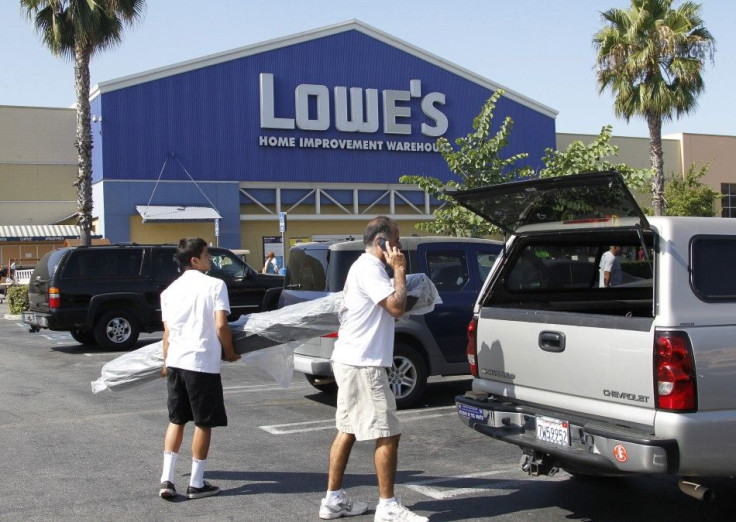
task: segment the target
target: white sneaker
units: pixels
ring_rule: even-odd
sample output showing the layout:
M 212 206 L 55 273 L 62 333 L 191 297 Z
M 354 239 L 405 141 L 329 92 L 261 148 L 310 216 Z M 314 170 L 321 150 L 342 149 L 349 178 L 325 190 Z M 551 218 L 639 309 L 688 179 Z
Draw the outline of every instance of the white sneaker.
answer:
M 320 519 L 336 519 L 344 516 L 346 517 L 360 515 L 364 513 L 368 508 L 368 504 L 360 501 L 354 501 L 345 495 L 342 500 L 336 503 L 328 503 L 327 499 L 322 498 L 319 514 Z
M 416 514 L 398 502 L 393 502 L 393 503 L 377 506 L 374 518 L 374 522 L 392 522 L 396 521 L 415 522 L 426 522 L 430 519 Z

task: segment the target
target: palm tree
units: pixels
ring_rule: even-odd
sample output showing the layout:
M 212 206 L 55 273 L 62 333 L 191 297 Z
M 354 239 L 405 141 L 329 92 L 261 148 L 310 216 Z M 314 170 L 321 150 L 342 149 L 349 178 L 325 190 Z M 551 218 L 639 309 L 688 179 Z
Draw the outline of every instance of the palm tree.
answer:
M 88 246 L 91 242 L 92 208 L 91 162 L 92 140 L 90 121 L 90 105 L 89 101 L 90 81 L 89 63 L 92 55 L 120 43 L 124 26 L 131 25 L 141 18 L 145 0 L 97 0 L 93 2 L 88 0 L 20 0 L 21 8 L 29 19 L 33 20 L 44 44 L 56 55 L 74 59 L 77 118 L 77 124 L 75 145 L 78 157 L 78 173 L 76 182 L 78 202 L 78 221 L 81 231 L 81 243 Z
M 661 136 L 662 122 L 688 113 L 696 107 L 698 95 L 702 92 L 704 85 L 701 75 L 706 57 L 712 62 L 715 51 L 715 41 L 703 24 L 700 14 L 700 5 L 686 1 L 679 7 L 672 9 L 673 0 L 632 0 L 630 9 L 612 9 L 601 13 L 605 25 L 592 39 L 597 52 L 597 81 L 600 93 L 610 88 L 615 97 L 614 106 L 615 114 L 629 121 L 632 116 L 643 116 L 647 122 L 650 140 L 649 151 L 654 174 L 652 185 L 654 210 L 656 215 L 664 215 L 664 174 Z

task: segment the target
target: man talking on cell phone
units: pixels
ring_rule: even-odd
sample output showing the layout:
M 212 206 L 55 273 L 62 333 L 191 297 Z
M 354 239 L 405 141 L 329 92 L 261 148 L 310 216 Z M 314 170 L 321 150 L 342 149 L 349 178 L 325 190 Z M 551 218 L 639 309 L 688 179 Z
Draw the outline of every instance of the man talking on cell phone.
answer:
M 401 428 L 396 413 L 396 400 L 390 388 L 386 369 L 392 366 L 393 358 L 395 319 L 403 315 L 406 304 L 406 259 L 400 249 L 399 230 L 396 222 L 384 216 L 379 216 L 369 222 L 364 232 L 365 253 L 350 267 L 344 289 L 344 303 L 339 315 L 340 327 L 332 358 L 333 371 L 338 388 L 336 419 L 337 434 L 330 448 L 327 494 L 321 502 L 319 515 L 323 520 L 363 514 L 368 508 L 367 503 L 350 499 L 342 487 L 343 477 L 354 441 L 375 440 L 374 461 L 378 481 L 379 501 L 374 517 L 374 521 L 425 521 L 429 519 L 413 513 L 395 499 L 394 489 Z M 394 280 L 392 285 L 386 270 L 387 265 L 393 269 Z

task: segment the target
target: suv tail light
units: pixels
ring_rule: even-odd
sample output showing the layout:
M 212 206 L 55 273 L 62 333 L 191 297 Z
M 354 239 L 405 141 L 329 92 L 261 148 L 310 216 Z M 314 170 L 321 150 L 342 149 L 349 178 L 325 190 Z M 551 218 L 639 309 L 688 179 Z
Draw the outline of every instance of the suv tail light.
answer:
M 49 308 L 55 309 L 60 307 L 60 293 L 58 288 L 50 287 L 48 291 Z
M 475 377 L 479 377 L 477 362 L 477 347 L 476 343 L 478 319 L 475 316 L 468 325 L 467 329 L 468 341 L 466 351 L 471 373 Z
M 655 337 L 654 354 L 654 368 L 656 407 L 660 409 L 682 412 L 697 410 L 696 379 L 691 344 L 686 333 L 677 331 L 668 331 L 666 332 L 658 332 Z
M 320 337 L 327 338 L 338 338 L 338 332 L 336 331 L 331 333 L 323 335 Z

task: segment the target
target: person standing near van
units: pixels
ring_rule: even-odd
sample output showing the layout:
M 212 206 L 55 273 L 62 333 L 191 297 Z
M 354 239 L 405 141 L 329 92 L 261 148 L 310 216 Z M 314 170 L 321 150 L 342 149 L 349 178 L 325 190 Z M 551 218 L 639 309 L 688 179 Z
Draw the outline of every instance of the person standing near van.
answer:
M 599 286 L 601 288 L 606 288 L 622 284 L 622 268 L 618 256 L 621 254 L 622 248 L 621 246 L 611 246 L 609 250 L 602 255 L 599 266 L 600 271 Z
M 368 507 L 367 503 L 350 499 L 342 487 L 343 476 L 355 441 L 375 440 L 374 460 L 379 490 L 379 501 L 374 518 L 375 522 L 403 521 L 423 522 L 429 519 L 415 514 L 398 502 L 394 493 L 401 428 L 396 413 L 396 401 L 389 384 L 387 370 L 393 364 L 394 330 L 395 319 L 403 315 L 406 304 L 406 259 L 400 249 L 399 230 L 396 222 L 384 216 L 379 216 L 369 222 L 364 232 L 365 252 L 349 269 L 344 290 L 344 303 L 339 314 L 340 326 L 332 357 L 333 370 L 338 389 L 336 416 L 337 434 L 330 448 L 327 492 L 320 505 L 319 515 L 323 520 L 364 514 Z M 392 284 L 386 271 L 386 264 L 394 270 L 394 280 Z
M 163 467 L 159 496 L 168 499 L 175 497 L 174 470 L 187 422 L 193 421 L 195 425 L 192 443 L 192 468 L 186 497 L 190 499 L 202 498 L 218 494 L 220 489 L 203 480 L 211 438 L 211 428 L 227 425 L 220 371 L 221 357 L 230 362 L 240 360 L 240 355 L 235 352 L 227 319 L 230 310 L 227 289 L 223 281 L 204 274 L 212 267 L 207 244 L 202 238 L 180 239 L 175 258 L 183 272 L 161 295 L 161 306 L 164 329 L 163 344 L 164 367 L 161 375 L 167 377 L 169 422 L 164 441 Z
M 272 251 L 268 253 L 266 261 L 263 268 L 262 272 L 266 274 L 278 274 L 279 268 L 277 262 L 275 258 L 275 252 Z

